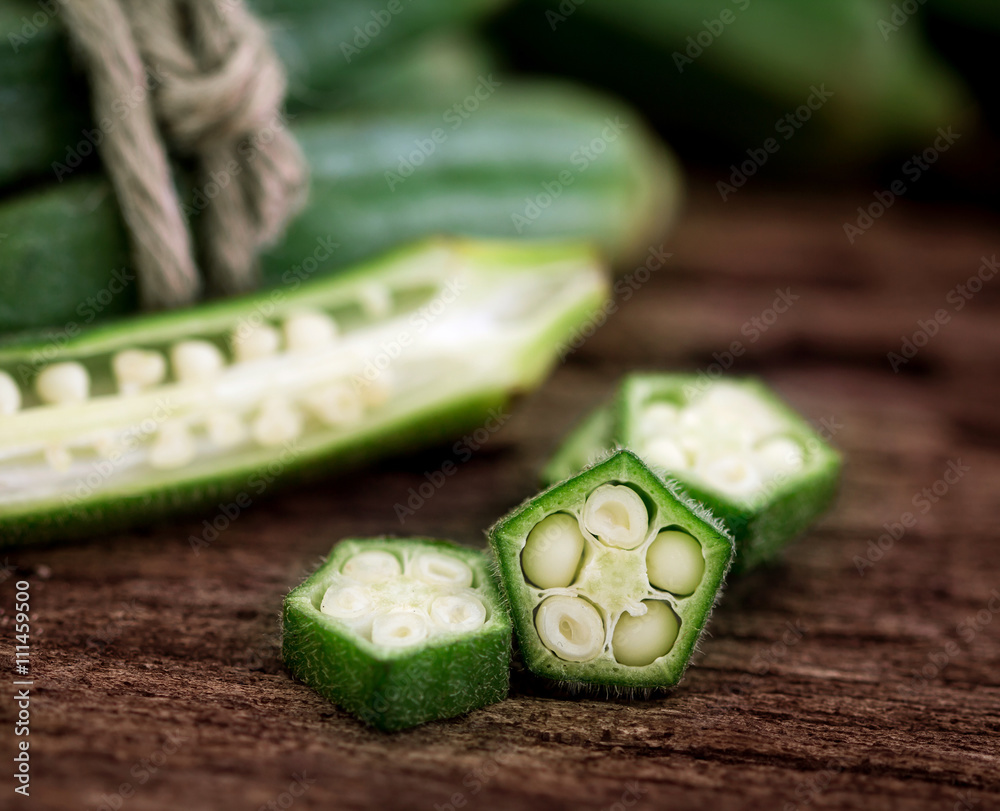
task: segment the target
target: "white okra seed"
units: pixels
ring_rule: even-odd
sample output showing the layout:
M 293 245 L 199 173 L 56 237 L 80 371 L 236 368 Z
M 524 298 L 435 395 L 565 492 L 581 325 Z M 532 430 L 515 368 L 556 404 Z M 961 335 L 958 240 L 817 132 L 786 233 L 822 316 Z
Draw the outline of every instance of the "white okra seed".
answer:
M 243 442 L 248 437 L 248 429 L 242 418 L 237 413 L 230 411 L 219 411 L 211 413 L 206 419 L 205 426 L 209 440 L 216 446 L 220 448 L 231 448 Z
M 321 602 L 320 611 L 327 615 L 342 619 L 355 619 L 363 616 L 371 612 L 373 605 L 370 593 L 365 586 L 346 584 L 334 584 L 327 589 Z
M 420 615 L 409 611 L 394 611 L 388 614 L 376 617 L 373 622 L 371 631 L 373 643 L 387 647 L 398 648 L 407 647 L 422 642 L 429 634 L 429 625 L 426 619 Z
M 384 318 L 392 311 L 392 296 L 389 288 L 381 284 L 365 284 L 358 291 L 359 300 L 364 311 L 370 318 Z
M 36 390 L 40 399 L 44 402 L 50 404 L 65 404 L 83 402 L 89 397 L 90 381 L 89 374 L 84 366 L 77 362 L 63 362 L 50 365 L 41 371 L 35 381 Z
M 350 425 L 360 420 L 364 413 L 364 406 L 361 395 L 349 382 L 339 382 L 326 385 L 316 391 L 309 393 L 303 400 L 303 405 L 315 416 L 326 425 L 333 426 Z
M 281 340 L 280 332 L 274 327 L 268 324 L 260 324 L 242 328 L 233 333 L 230 340 L 230 344 L 236 361 L 241 362 L 251 361 L 271 356 L 277 353 Z
M 342 568 L 342 573 L 346 576 L 364 583 L 378 583 L 390 580 L 401 575 L 402 567 L 397 557 L 389 552 L 380 550 L 367 550 L 358 553 L 348 559 Z
M 486 608 L 480 600 L 471 595 L 443 595 L 435 599 L 430 606 L 429 613 L 433 622 L 440 627 L 446 630 L 456 632 L 468 632 L 478 629 L 485 624 L 487 616 Z
M 321 350 L 334 343 L 339 331 L 335 320 L 325 313 L 317 311 L 303 311 L 291 315 L 284 323 L 285 344 L 288 350 L 293 352 Z
M 648 579 L 652 587 L 681 596 L 692 594 L 700 583 L 705 571 L 705 562 L 701 546 L 697 540 L 686 532 L 667 530 L 659 533 L 647 550 L 646 558 Z
M 560 659 L 573 662 L 584 662 L 595 658 L 603 651 L 605 634 L 603 621 L 600 614 L 592 604 L 579 597 L 556 595 L 548 598 L 541 603 L 536 612 L 535 625 L 541 642 Z
M 777 436 L 766 440 L 759 444 L 756 450 L 756 459 L 763 470 L 769 475 L 792 472 L 801 469 L 804 463 L 804 454 L 802 446 L 796 440 L 783 436 Z
M 132 349 L 119 352 L 115 354 L 112 360 L 112 370 L 121 393 L 132 393 L 161 383 L 166 377 L 166 361 L 161 353 L 151 350 Z
M 21 407 L 22 400 L 21 391 L 12 377 L 4 371 L 0 371 L 0 415 L 8 415 L 16 413 Z
M 687 455 L 678 443 L 672 439 L 664 437 L 650 439 L 643 451 L 643 457 L 651 466 L 668 471 L 682 471 L 688 468 L 689 464 Z
M 63 473 L 67 471 L 72 467 L 73 459 L 71 452 L 65 446 L 47 446 L 44 451 L 44 456 L 46 461 L 52 468 L 58 472 Z
M 624 613 L 620 616 L 612 637 L 612 652 L 617 662 L 628 666 L 642 667 L 650 664 L 671 650 L 679 632 L 680 622 L 678 618 L 667 604 L 661 601 L 649 600 L 643 602 L 647 609 L 645 615 L 634 617 Z
M 425 583 L 435 586 L 446 586 L 460 588 L 466 588 L 472 586 L 473 576 L 471 568 L 462 561 L 447 555 L 431 552 L 423 552 L 413 559 L 411 566 L 412 576 Z
M 697 472 L 698 477 L 707 485 L 728 495 L 739 497 L 749 497 L 759 490 L 762 484 L 760 472 L 751 459 L 742 454 L 729 454 L 703 463 Z
M 166 422 L 160 428 L 150 448 L 149 455 L 149 461 L 152 467 L 159 469 L 176 469 L 189 463 L 194 459 L 196 452 L 195 444 L 186 425 L 180 422 Z
M 645 504 L 635 491 L 624 485 L 602 484 L 589 495 L 584 506 L 583 515 L 583 526 L 593 535 L 606 545 L 624 549 L 632 549 L 639 545 L 644 539 L 648 531 L 648 514 Z
M 213 343 L 202 340 L 190 340 L 177 343 L 170 350 L 171 364 L 175 378 L 182 382 L 209 382 L 217 378 L 225 365 L 225 359 L 219 348 Z
M 521 558 L 523 572 L 529 582 L 542 589 L 566 587 L 573 582 L 583 554 L 585 540 L 576 518 L 565 513 L 557 513 L 548 516 L 534 526 L 528 534 Z
M 393 388 L 393 376 L 388 370 L 383 370 L 371 379 L 364 378 L 360 387 L 360 394 L 363 404 L 368 407 L 374 408 L 382 405 L 389 399 Z
M 302 416 L 291 404 L 288 400 L 280 397 L 272 397 L 267 399 L 262 403 L 258 413 L 251 425 L 251 433 L 255 441 L 262 446 L 269 447 L 281 445 L 298 437 L 302 432 Z
M 658 437 L 671 436 L 677 431 L 680 414 L 680 409 L 673 404 L 660 402 L 648 405 L 643 410 L 639 419 L 638 430 L 641 436 L 651 439 Z

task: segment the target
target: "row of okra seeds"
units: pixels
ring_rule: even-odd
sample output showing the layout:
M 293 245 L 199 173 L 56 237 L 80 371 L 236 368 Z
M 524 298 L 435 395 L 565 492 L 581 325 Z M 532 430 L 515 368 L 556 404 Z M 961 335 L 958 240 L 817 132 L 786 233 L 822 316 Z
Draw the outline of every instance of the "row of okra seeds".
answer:
M 671 687 L 681 679 L 735 557 L 744 570 L 772 554 L 827 508 L 839 473 L 839 457 L 806 422 L 755 381 L 720 381 L 706 386 L 687 375 L 629 375 L 612 402 L 571 436 L 546 470 L 573 471 L 518 507 L 491 528 L 489 535 L 494 561 L 479 552 L 442 541 L 387 538 L 343 541 L 334 548 L 325 565 L 286 597 L 283 655 L 292 672 L 319 692 L 380 729 L 392 730 L 462 713 L 506 697 L 512 633 L 526 666 L 539 677 L 572 686 L 595 686 L 617 693 Z M 735 473 L 713 482 L 692 459 L 708 459 L 708 470 L 753 470 L 754 487 L 734 486 Z M 688 431 L 662 416 L 701 410 Z M 679 450 L 675 466 L 663 466 L 663 454 L 645 454 L 668 443 Z M 657 414 L 659 436 L 635 414 Z M 638 422 L 642 433 L 631 437 L 627 427 Z

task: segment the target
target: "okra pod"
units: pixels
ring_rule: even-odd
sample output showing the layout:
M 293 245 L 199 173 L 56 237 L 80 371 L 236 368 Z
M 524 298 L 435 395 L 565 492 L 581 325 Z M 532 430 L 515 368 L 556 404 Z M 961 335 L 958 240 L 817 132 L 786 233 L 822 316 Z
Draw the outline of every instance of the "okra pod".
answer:
M 379 729 L 390 731 L 461 714 L 504 699 L 508 691 L 512 628 L 486 557 L 480 552 L 433 539 L 381 539 L 346 540 L 334 547 L 324 565 L 284 599 L 282 655 L 291 672 L 317 692 Z
M 630 451 L 619 451 L 608 459 L 526 501 L 491 529 L 490 536 L 523 658 L 529 669 L 542 677 L 566 683 L 600 685 L 621 690 L 668 687 L 680 680 L 718 595 L 733 554 L 732 540 L 721 525 L 704 509 L 677 493 Z
M 256 484 L 437 441 L 477 426 L 514 394 L 537 384 L 554 362 L 560 347 L 603 301 L 608 280 L 588 248 L 582 246 L 440 240 L 405 249 L 336 276 L 186 310 L 141 317 L 84 331 L 0 345 L 0 545 L 48 537 L 68 537 L 140 523 L 179 509 L 193 510 L 241 494 L 260 495 Z
M 684 492 L 707 507 L 726 524 L 736 540 L 735 570 L 748 570 L 771 557 L 809 525 L 829 506 L 836 490 L 840 467 L 840 455 L 799 415 L 779 399 L 763 382 L 751 378 L 708 381 L 688 374 L 634 374 L 625 378 L 611 404 L 592 413 L 573 433 L 545 468 L 543 481 L 559 481 L 621 445 L 638 453 L 656 472 L 677 482 Z

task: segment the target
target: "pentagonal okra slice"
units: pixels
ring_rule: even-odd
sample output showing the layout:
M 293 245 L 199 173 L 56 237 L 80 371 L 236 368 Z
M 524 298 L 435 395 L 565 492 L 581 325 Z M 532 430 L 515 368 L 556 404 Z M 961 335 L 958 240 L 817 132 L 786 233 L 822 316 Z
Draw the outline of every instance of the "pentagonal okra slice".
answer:
M 737 543 L 736 570 L 746 570 L 771 556 L 825 511 L 835 492 L 840 466 L 839 456 L 803 418 L 779 400 L 762 382 L 752 379 L 724 379 L 713 381 L 687 374 L 634 374 L 624 378 L 611 405 L 597 409 L 562 445 L 544 471 L 544 480 L 551 483 L 565 477 L 573 468 L 580 469 L 619 444 L 636 452 L 658 473 L 675 481 L 688 494 L 706 506 L 727 525 Z
M 163 314 L 154 314 L 46 340 L 0 345 L 0 545 L 54 535 L 76 535 L 153 519 L 160 513 L 238 498 L 242 510 L 283 474 L 345 463 L 436 440 L 479 425 L 514 392 L 536 385 L 553 361 L 560 345 L 602 300 L 607 281 L 586 247 L 438 241 L 406 249 L 332 277 L 304 282 L 290 271 L 288 288 Z
M 527 501 L 491 528 L 490 537 L 526 666 L 540 676 L 563 682 L 642 688 L 668 687 L 681 678 L 721 587 L 733 553 L 732 540 L 709 513 L 678 494 L 631 452 L 623 451 Z
M 511 639 L 511 625 L 487 558 L 480 552 L 435 539 L 348 539 L 335 546 L 323 566 L 285 598 L 283 625 L 283 656 L 288 667 L 298 678 L 332 701 L 381 730 L 397 730 L 431 720 L 450 717 L 502 700 L 508 692 Z

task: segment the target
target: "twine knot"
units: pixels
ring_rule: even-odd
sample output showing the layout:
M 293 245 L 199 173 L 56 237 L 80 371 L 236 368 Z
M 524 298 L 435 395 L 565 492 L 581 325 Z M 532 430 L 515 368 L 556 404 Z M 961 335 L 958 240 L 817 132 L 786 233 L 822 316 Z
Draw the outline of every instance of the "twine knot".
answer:
M 286 85 L 283 69 L 260 22 L 237 0 L 89 0 L 64 4 L 68 27 L 89 75 L 95 120 L 107 131 L 100 150 L 129 232 L 143 306 L 153 308 L 178 306 L 194 301 L 202 290 L 197 257 L 212 290 L 222 293 L 242 292 L 257 285 L 257 253 L 276 240 L 304 202 L 307 183 L 305 162 L 280 113 Z M 202 207 L 182 206 L 169 159 L 171 152 L 194 168 L 192 196 L 208 202 Z

